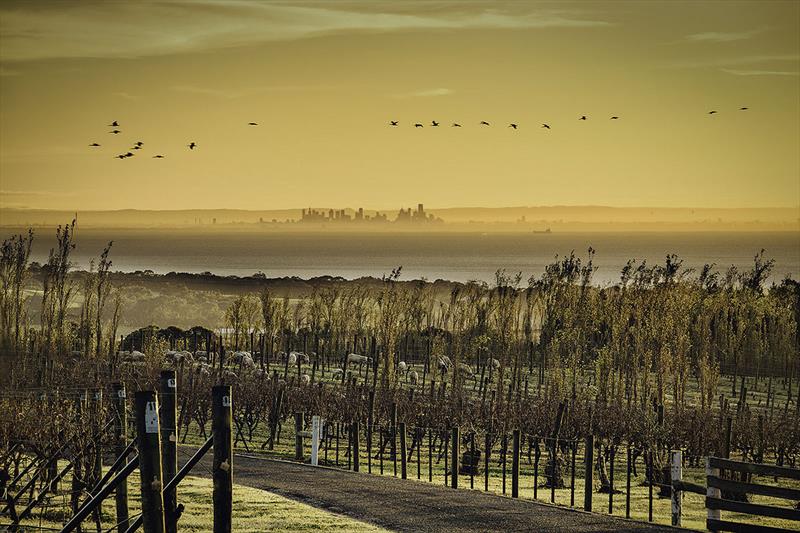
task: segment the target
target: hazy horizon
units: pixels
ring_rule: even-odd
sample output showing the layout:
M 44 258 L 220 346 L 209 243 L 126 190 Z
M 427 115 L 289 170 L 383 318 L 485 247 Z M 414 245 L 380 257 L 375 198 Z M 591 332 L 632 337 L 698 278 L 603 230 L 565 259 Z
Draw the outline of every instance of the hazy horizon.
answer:
M 753 207 L 749 208 L 634 207 L 584 206 L 525 206 L 490 208 L 480 207 L 424 208 L 425 216 L 432 216 L 439 222 L 423 224 L 396 221 L 399 208 L 378 210 L 363 208 L 364 217 L 374 218 L 377 212 L 387 216 L 387 221 L 382 222 L 353 220 L 357 212 L 354 208 L 326 207 L 310 207 L 327 215 L 332 210 L 344 212 L 346 220 L 300 221 L 304 208 L 269 210 L 209 209 L 171 210 L 152 210 L 130 209 L 90 211 L 19 209 L 0 206 L 0 227 L 11 228 L 32 227 L 51 227 L 64 224 L 76 217 L 80 228 L 143 228 L 147 227 L 182 228 L 198 231 L 258 230 L 269 231 L 391 231 L 395 232 L 410 231 L 440 232 L 445 231 L 542 231 L 549 230 L 561 232 L 644 231 L 777 231 L 800 232 L 800 208 Z M 416 210 L 417 206 L 404 206 Z

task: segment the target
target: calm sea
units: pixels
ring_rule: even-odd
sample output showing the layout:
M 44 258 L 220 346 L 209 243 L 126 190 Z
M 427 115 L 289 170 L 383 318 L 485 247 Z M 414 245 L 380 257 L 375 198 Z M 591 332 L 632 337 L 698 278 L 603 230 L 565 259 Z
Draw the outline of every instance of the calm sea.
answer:
M 781 280 L 787 273 L 798 279 L 800 272 L 800 234 L 780 232 L 736 233 L 556 233 L 549 234 L 415 233 L 287 233 L 236 231 L 202 233 L 186 230 L 79 229 L 74 259 L 76 266 L 86 268 L 92 258 L 97 258 L 107 240 L 114 240 L 111 256 L 114 270 L 131 271 L 149 269 L 157 273 L 210 271 L 215 274 L 244 276 L 262 272 L 269 277 L 297 276 L 303 278 L 325 275 L 341 276 L 349 279 L 365 276 L 379 276 L 402 264 L 402 279 L 492 280 L 497 269 L 539 276 L 556 254 L 563 255 L 573 250 L 584 257 L 589 246 L 596 250 L 595 262 L 599 267 L 595 280 L 601 284 L 617 281 L 620 270 L 628 259 L 646 260 L 650 263 L 663 263 L 666 254 L 677 253 L 688 267 L 699 268 L 705 263 L 716 263 L 721 271 L 733 264 L 741 270 L 752 267 L 754 255 L 763 248 L 774 261 L 773 280 Z M 39 230 L 35 242 L 32 260 L 43 262 L 54 243 L 53 231 Z

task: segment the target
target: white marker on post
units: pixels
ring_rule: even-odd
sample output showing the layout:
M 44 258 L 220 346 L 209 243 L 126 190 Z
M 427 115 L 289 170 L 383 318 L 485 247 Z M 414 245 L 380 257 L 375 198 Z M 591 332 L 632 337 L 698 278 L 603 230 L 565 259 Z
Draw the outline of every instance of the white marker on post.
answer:
M 311 460 L 311 464 L 314 466 L 318 466 L 318 456 L 321 430 L 320 417 L 315 414 L 312 418 L 312 437 Z
M 159 433 L 159 423 L 158 412 L 156 408 L 156 402 L 147 402 L 146 406 L 145 415 L 145 429 L 146 433 Z

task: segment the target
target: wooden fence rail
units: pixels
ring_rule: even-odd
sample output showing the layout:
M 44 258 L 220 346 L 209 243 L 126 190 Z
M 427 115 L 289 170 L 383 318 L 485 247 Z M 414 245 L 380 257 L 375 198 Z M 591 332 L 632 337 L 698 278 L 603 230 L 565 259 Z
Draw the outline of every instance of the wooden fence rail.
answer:
M 708 456 L 706 466 L 707 488 L 706 498 L 707 518 L 707 527 L 710 531 L 785 532 L 793 530 L 772 527 L 749 525 L 721 519 L 721 511 L 729 511 L 800 522 L 800 510 L 790 508 L 750 503 L 724 498 L 722 491 L 744 494 L 756 494 L 792 500 L 800 500 L 800 490 L 790 488 L 765 485 L 725 478 L 720 475 L 721 470 L 745 474 L 780 477 L 800 480 L 800 469 L 795 469 L 773 465 L 757 464 Z

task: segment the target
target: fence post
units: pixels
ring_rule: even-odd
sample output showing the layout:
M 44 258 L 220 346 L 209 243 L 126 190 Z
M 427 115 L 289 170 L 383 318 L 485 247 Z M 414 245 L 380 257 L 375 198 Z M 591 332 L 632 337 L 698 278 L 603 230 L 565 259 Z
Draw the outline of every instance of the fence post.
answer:
M 719 477 L 721 471 L 717 468 L 712 468 L 711 463 L 711 457 L 706 457 L 706 465 L 705 469 L 706 475 L 706 486 L 707 484 L 706 495 L 707 498 L 721 498 L 721 490 L 718 488 L 712 487 L 708 478 L 713 477 Z M 718 509 L 707 508 L 707 527 L 709 527 L 708 521 L 716 520 L 720 520 L 721 516 L 721 511 Z
M 212 475 L 213 481 L 214 533 L 230 533 L 232 528 L 232 492 L 233 470 L 232 413 L 232 391 L 230 385 L 217 385 L 212 388 L 212 429 L 214 453 Z
M 312 436 L 311 459 L 311 464 L 314 466 L 318 466 L 319 447 L 321 429 L 320 418 L 317 414 L 312 417 Z
M 675 482 L 682 481 L 682 450 L 677 450 L 672 453 L 671 462 L 671 513 L 672 517 L 671 522 L 672 526 L 681 527 L 682 497 L 682 491 L 676 489 Z
M 488 430 L 485 436 L 484 457 L 484 490 L 488 492 L 489 477 L 490 457 L 492 444 L 491 435 Z
M 512 498 L 519 498 L 519 483 L 520 461 L 520 429 L 514 429 L 512 439 Z
M 302 434 L 303 428 L 303 421 L 304 417 L 303 413 L 296 412 L 294 415 L 295 437 L 295 461 L 304 461 L 303 438 Z
M 360 460 L 359 455 L 359 423 L 357 420 L 352 422 L 352 427 L 351 431 L 353 446 L 352 454 L 353 462 L 353 470 L 358 473 L 360 469 L 359 464 Z M 404 463 L 404 470 L 405 468 L 405 461 Z
M 593 483 L 594 443 L 594 436 L 589 434 L 586 438 L 585 451 L 585 471 L 584 510 L 591 512 L 592 510 Z
M 393 464 L 393 473 L 396 478 L 397 474 L 397 406 L 396 401 L 391 404 L 391 447 L 390 447 Z
M 114 404 L 115 414 L 115 426 L 114 430 L 115 440 L 115 455 L 120 456 L 123 454 L 127 446 L 127 417 L 126 392 L 125 385 L 121 383 L 116 383 L 112 384 L 113 392 L 112 400 Z M 118 533 L 125 533 L 129 525 L 128 491 L 127 482 L 127 478 L 119 484 L 115 490 L 115 498 L 117 529 Z
M 451 487 L 457 490 L 458 486 L 460 453 L 460 431 L 459 426 L 455 426 L 452 431 L 452 457 L 451 462 L 452 468 Z
M 399 422 L 400 442 L 401 466 L 401 479 L 407 479 L 407 460 L 406 456 L 407 452 L 406 445 L 406 427 L 404 422 Z
M 177 394 L 177 387 L 176 374 L 174 370 L 162 370 L 160 374 L 160 394 L 161 405 L 160 414 L 161 418 L 162 466 L 163 481 L 165 485 L 174 477 L 177 471 Z M 175 514 L 177 503 L 177 488 L 163 494 L 166 532 L 173 533 L 177 532 L 177 518 Z
M 372 437 L 374 413 L 375 394 L 375 390 L 371 389 L 369 392 L 368 411 L 366 432 L 367 444 L 366 450 L 368 458 L 368 473 L 372 473 Z
M 157 397 L 155 391 L 140 391 L 135 394 L 136 424 L 139 459 L 142 509 L 142 523 L 144 533 L 165 533 L 165 519 L 162 493 L 163 489 L 158 407 Z
M 630 518 L 630 509 L 631 485 L 632 463 L 632 452 L 629 442 L 627 445 L 626 478 L 626 518 Z

